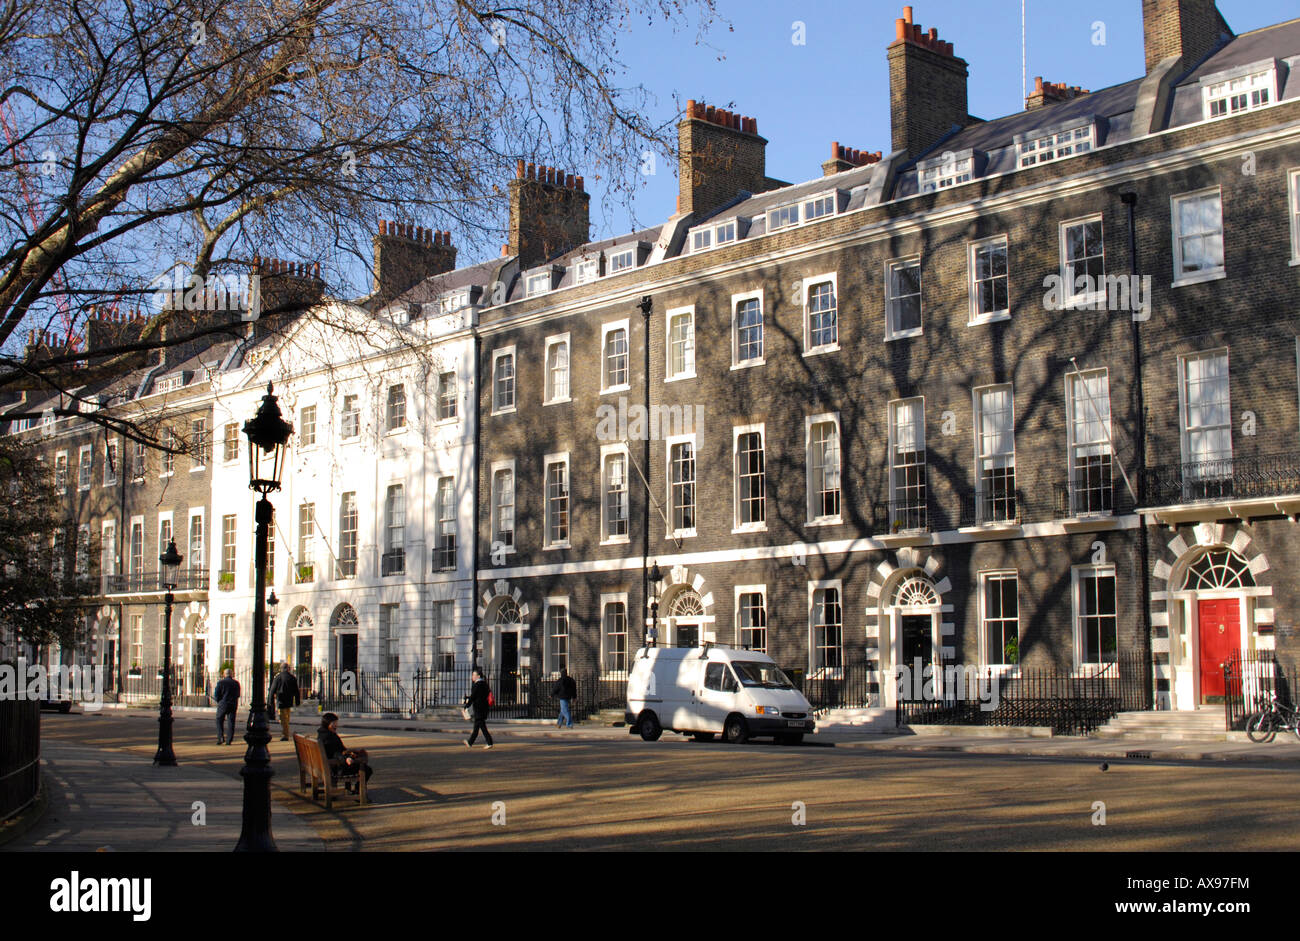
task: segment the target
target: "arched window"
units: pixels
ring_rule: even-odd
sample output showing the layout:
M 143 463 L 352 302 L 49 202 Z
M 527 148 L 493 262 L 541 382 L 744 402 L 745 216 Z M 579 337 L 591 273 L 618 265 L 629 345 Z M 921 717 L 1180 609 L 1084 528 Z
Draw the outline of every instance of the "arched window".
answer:
M 1247 563 L 1243 558 L 1231 549 L 1223 548 L 1206 550 L 1188 566 L 1183 585 L 1184 590 L 1255 587 L 1255 581 Z
M 306 610 L 300 612 L 292 628 L 296 631 L 310 631 L 314 628 L 314 623 L 312 618 Z
M 894 606 L 899 607 L 924 607 L 939 606 L 941 601 L 932 583 L 926 577 L 914 576 L 904 580 L 899 586 L 894 597 Z
M 673 601 L 670 607 L 669 615 L 675 617 L 699 617 L 705 613 L 699 596 L 693 589 L 685 589 Z
M 332 621 L 332 626 L 337 629 L 348 628 L 356 628 L 360 623 L 354 608 L 349 604 L 341 604 L 335 611 Z
M 507 597 L 499 606 L 496 613 L 495 623 L 498 625 L 511 625 L 521 623 L 522 619 L 519 607 L 515 601 L 511 598 Z

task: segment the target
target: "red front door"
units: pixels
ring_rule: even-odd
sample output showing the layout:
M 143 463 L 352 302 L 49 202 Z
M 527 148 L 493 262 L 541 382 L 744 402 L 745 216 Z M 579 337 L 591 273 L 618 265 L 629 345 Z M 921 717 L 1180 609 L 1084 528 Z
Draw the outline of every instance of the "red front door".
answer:
M 1225 692 L 1223 665 L 1233 651 L 1240 649 L 1240 607 L 1237 599 L 1201 600 L 1198 607 L 1199 619 L 1199 653 L 1201 693 L 1202 701 L 1211 696 L 1223 696 Z

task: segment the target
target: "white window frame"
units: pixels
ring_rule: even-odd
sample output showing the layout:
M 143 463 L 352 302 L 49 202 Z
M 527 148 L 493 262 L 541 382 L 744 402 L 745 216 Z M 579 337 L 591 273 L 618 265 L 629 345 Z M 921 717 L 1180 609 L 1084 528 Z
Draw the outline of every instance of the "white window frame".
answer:
M 117 522 L 116 518 L 102 520 L 101 526 L 100 573 L 101 577 L 117 576 L 119 567 L 116 541 L 117 531 Z M 107 594 L 109 586 L 105 585 L 102 593 Z
M 974 152 L 967 151 L 962 155 L 953 154 L 953 159 L 949 160 L 943 156 L 932 158 L 919 162 L 917 166 L 917 184 L 918 192 L 925 194 L 970 182 L 974 177 Z
M 668 309 L 665 316 L 666 331 L 665 342 L 666 361 L 665 366 L 665 383 L 696 378 L 695 305 Z M 683 317 L 688 318 L 689 330 L 683 352 L 683 371 L 674 372 L 673 367 L 674 338 L 673 327 L 674 321 Z
M 1173 279 L 1171 286 L 1175 288 L 1198 283 L 1226 278 L 1226 246 L 1224 242 L 1225 232 L 1223 195 L 1221 186 L 1214 186 L 1191 192 L 1176 194 L 1170 196 Z M 1184 202 L 1201 200 L 1210 196 L 1217 196 L 1219 200 L 1219 223 L 1218 234 L 1221 251 L 1220 265 L 1197 271 L 1187 272 L 1183 270 L 1180 249 L 1180 240 L 1184 237 L 1181 232 L 1179 221 L 1179 206 Z
M 600 360 L 601 394 L 629 391 L 631 375 L 631 355 L 630 322 L 628 318 L 601 324 Z M 609 380 L 610 376 L 607 345 L 610 334 L 620 329 L 624 331 L 626 349 L 624 353 L 626 380 L 621 383 L 611 384 Z
M 730 328 L 732 359 L 731 370 L 760 366 L 765 363 L 766 345 L 766 310 L 764 290 L 760 289 L 730 295 Z M 759 308 L 760 351 L 757 357 L 744 360 L 739 359 L 740 346 L 739 327 L 737 319 L 738 309 L 741 303 L 754 299 L 758 300 Z
M 756 532 L 763 532 L 767 530 L 766 514 L 767 498 L 767 472 L 766 449 L 767 440 L 764 423 L 753 424 L 733 427 L 732 469 L 733 485 L 733 534 Z M 762 502 L 763 520 L 756 522 L 741 523 L 741 480 L 739 472 L 739 440 L 741 435 L 757 433 L 760 437 L 763 466 L 762 482 L 763 492 Z
M 572 386 L 572 347 L 570 341 L 570 333 L 566 333 L 549 336 L 545 341 L 543 370 L 544 376 L 543 406 L 571 402 Z M 555 394 L 555 385 L 552 381 L 551 352 L 554 347 L 563 348 L 565 356 L 564 382 L 565 390 L 563 396 Z
M 189 510 L 188 521 L 187 538 L 189 542 L 189 557 L 187 561 L 187 568 L 194 572 L 206 568 L 206 542 L 208 538 L 208 531 L 206 525 L 206 514 L 203 508 Z M 195 558 L 194 543 L 192 536 L 195 518 L 199 520 L 200 524 L 198 559 Z
M 1113 417 L 1111 407 L 1108 367 L 1076 371 L 1072 370 L 1066 374 L 1065 383 L 1067 445 L 1067 486 L 1070 514 L 1073 518 L 1078 515 L 1075 511 L 1076 497 L 1075 480 L 1076 451 L 1089 449 L 1104 448 L 1109 459 L 1111 476 L 1112 508 L 1086 511 L 1084 515 L 1111 515 L 1113 511 L 1115 460 L 1113 445 Z M 1105 383 L 1106 398 L 1104 403 L 1105 413 L 1100 418 L 1103 428 L 1103 437 L 1101 441 L 1079 442 L 1075 436 L 1080 420 L 1076 413 L 1075 392 L 1082 378 L 1084 382 L 1099 376 Z M 1085 415 L 1081 421 L 1090 423 L 1098 421 L 1098 415 L 1093 410 L 1094 404 L 1099 406 L 1103 404 L 1089 399 L 1089 390 L 1084 386 L 1084 403 Z
M 553 290 L 554 284 L 554 274 L 548 270 L 527 275 L 525 283 L 525 296 L 530 298 L 543 295 Z
M 228 422 L 223 425 L 224 436 L 223 441 L 223 453 L 222 464 L 231 465 L 238 463 L 240 456 L 240 437 L 239 426 L 237 422 Z M 233 440 L 234 447 L 232 456 L 230 445 Z
M 340 415 L 340 439 L 345 442 L 358 440 L 361 435 L 361 416 L 362 410 L 360 402 L 361 397 L 360 393 L 343 394 Z M 349 417 L 352 422 L 352 434 L 347 433 Z M 353 399 L 353 407 L 348 409 L 348 399 Z
M 666 536 L 671 539 L 691 538 L 697 536 L 699 512 L 699 453 L 695 434 L 665 437 L 665 449 L 666 473 L 665 477 L 666 491 L 667 529 Z M 675 508 L 673 501 L 673 449 L 680 444 L 689 444 L 691 448 L 694 473 L 691 486 L 693 495 L 692 514 L 695 526 L 679 529 L 673 528 L 673 519 Z
M 713 246 L 714 227 L 711 225 L 703 225 L 691 230 L 690 236 L 691 238 L 690 251 L 692 254 L 711 250 Z
M 713 244 L 714 248 L 733 243 L 739 240 L 740 224 L 739 219 L 734 218 L 717 223 L 713 228 Z M 725 232 L 727 237 L 721 238 Z
M 492 356 L 491 371 L 489 379 L 491 386 L 491 405 L 490 414 L 494 415 L 509 414 L 517 411 L 519 390 L 518 360 L 516 356 L 516 348 L 513 344 L 493 351 Z M 499 360 L 508 356 L 511 358 L 512 378 L 512 393 L 510 405 L 499 406 L 497 390 L 498 381 L 497 376 L 497 364 Z
M 1277 65 L 1275 60 L 1266 64 L 1256 63 L 1248 64 L 1226 72 L 1204 76 L 1200 79 L 1202 104 L 1202 119 L 1207 122 L 1222 120 L 1233 116 L 1271 107 L 1279 103 Z M 1244 107 L 1234 109 L 1229 106 L 1219 115 L 1212 114 L 1214 101 L 1230 102 L 1236 96 L 1246 97 Z M 1236 91 L 1231 87 L 1234 82 L 1244 83 L 1244 87 Z M 1263 92 L 1268 99 L 1261 102 L 1255 100 Z M 1221 94 L 1213 94 L 1217 90 L 1221 90 Z
M 443 474 L 437 477 L 435 483 L 433 510 L 434 531 L 432 545 L 438 564 L 432 567 L 432 571 L 454 571 L 460 563 L 459 528 L 459 504 L 454 475 Z M 456 560 L 452 566 L 444 566 L 441 562 L 446 537 L 450 537 L 452 549 Z M 444 500 L 444 495 L 449 494 L 449 499 Z M 449 489 L 443 486 L 449 484 Z
M 313 501 L 304 500 L 299 502 L 297 518 L 298 530 L 297 554 L 298 558 L 294 560 L 296 570 L 304 566 L 312 566 L 314 575 L 315 542 L 318 531 L 315 514 L 315 505 Z M 294 571 L 291 583 L 299 583 L 306 579 L 298 579 L 298 571 Z M 304 520 L 304 510 L 307 510 L 306 517 Z
M 334 572 L 336 579 L 347 580 L 356 578 L 360 563 L 360 509 L 356 491 L 340 491 L 337 505 L 338 535 L 338 552 L 335 559 Z M 351 507 L 353 519 L 353 529 L 344 529 L 345 511 L 348 507 L 347 497 L 351 495 Z M 352 536 L 351 557 L 345 555 L 344 537 L 346 533 Z M 349 575 L 343 572 L 344 562 L 351 563 L 352 571 Z
M 384 399 L 384 423 L 385 433 L 391 435 L 404 433 L 408 426 L 408 405 L 409 399 L 406 389 L 406 382 L 404 381 L 390 382 L 386 385 Z M 401 424 L 394 424 L 394 404 L 393 389 L 400 389 Z
M 1231 401 L 1231 361 L 1228 347 L 1213 349 L 1178 356 L 1178 374 L 1179 420 L 1181 463 L 1187 465 L 1204 461 L 1194 461 L 1190 446 L 1190 435 L 1193 430 L 1199 431 L 1212 428 L 1226 429 L 1229 447 L 1226 458 L 1214 458 L 1210 460 L 1215 463 L 1222 462 L 1230 465 L 1236 449 L 1233 440 L 1233 421 Z M 1226 420 L 1222 425 L 1210 426 L 1198 426 L 1196 430 L 1188 427 L 1189 409 L 1187 391 L 1187 365 L 1189 360 L 1206 359 L 1219 356 L 1223 357 L 1225 368 L 1225 380 L 1227 387 Z
M 93 445 L 88 444 L 79 446 L 78 453 L 78 491 L 90 491 L 93 480 Z
M 924 326 L 924 311 L 921 275 L 921 257 L 919 254 L 887 260 L 885 264 L 884 278 L 885 308 L 885 341 L 890 341 L 922 335 Z M 921 315 L 921 322 L 919 326 L 896 330 L 894 301 L 913 295 L 894 295 L 893 290 L 893 276 L 895 269 L 913 266 L 918 268 L 918 292 L 916 296 Z
M 516 459 L 496 461 L 491 464 L 489 477 L 490 527 L 488 549 L 491 554 L 497 535 L 501 531 L 496 486 L 498 472 L 508 471 L 511 479 L 511 508 L 512 520 L 510 529 L 511 543 L 503 548 L 506 554 L 515 553 L 517 546 L 518 503 L 518 478 L 516 468 Z
M 163 451 L 160 462 L 160 478 L 167 478 L 173 476 L 176 456 L 175 452 Z M 171 448 L 176 446 L 176 434 L 170 426 L 163 429 L 162 442 L 164 447 Z
M 802 279 L 801 285 L 801 298 L 803 310 L 803 337 L 804 356 L 816 355 L 840 350 L 840 329 L 842 322 L 840 315 L 840 294 L 838 290 L 837 272 L 829 272 Z M 834 340 L 828 344 L 812 345 L 812 336 L 811 313 L 809 306 L 809 296 L 812 289 L 826 283 L 830 283 L 834 301 Z
M 606 277 L 616 275 L 625 271 L 634 270 L 637 266 L 636 256 L 638 249 L 635 246 L 617 251 L 606 252 L 607 263 L 606 268 Z
M 741 597 L 750 594 L 759 594 L 762 600 L 762 609 L 764 613 L 764 645 L 760 648 L 752 647 L 748 649 L 766 653 L 770 645 L 770 625 L 768 615 L 768 607 L 767 588 L 765 584 L 753 584 L 743 585 L 739 584 L 734 586 L 733 597 L 733 611 L 734 643 L 739 650 L 744 648 L 742 635 L 741 612 Z
M 601 445 L 600 454 L 601 534 L 600 545 L 627 544 L 630 540 L 630 475 L 631 467 L 629 451 L 626 444 Z M 624 482 L 623 496 L 625 515 L 624 521 L 626 532 L 620 535 L 610 533 L 609 481 L 608 464 L 611 457 L 622 457 L 624 469 Z
M 191 462 L 190 473 L 205 471 L 209 461 L 207 437 L 209 433 L 208 423 L 206 416 L 191 421 L 192 443 Z
M 994 671 L 1008 672 L 1017 671 L 1023 658 L 1022 644 L 1021 644 L 1023 620 L 1019 595 L 1019 577 L 1018 570 L 1013 568 L 999 568 L 979 571 L 977 576 L 979 621 L 978 627 L 980 664 Z M 1017 609 L 1016 624 L 1018 659 L 1016 664 L 1009 664 L 1002 662 L 993 663 L 990 657 L 988 623 L 990 619 L 987 607 L 987 585 L 990 580 L 1004 580 L 1009 576 L 1016 579 L 1016 605 Z
M 300 449 L 315 448 L 319 440 L 317 414 L 316 404 L 300 406 L 299 410 L 298 445 Z M 307 417 L 307 412 L 311 412 L 311 441 L 306 440 L 305 430 L 308 426 Z
M 1066 309 L 1090 308 L 1098 304 L 1106 304 L 1104 221 L 1101 213 L 1095 213 L 1087 216 L 1064 221 L 1059 224 L 1059 271 L 1063 289 L 1063 302 Z M 1069 229 L 1090 224 L 1096 222 L 1100 228 L 1101 256 L 1102 272 L 1094 284 L 1094 290 L 1086 293 L 1075 293 L 1075 279 L 1071 278 L 1069 268 L 1070 262 L 1067 256 L 1068 239 L 1067 234 Z
M 579 285 L 589 283 L 598 280 L 600 269 L 600 257 L 579 259 L 573 266 L 574 272 L 574 283 Z
M 1092 669 L 1100 669 L 1108 665 L 1105 661 L 1092 661 L 1083 659 L 1084 643 L 1082 594 L 1083 584 L 1086 577 L 1108 576 L 1114 579 L 1115 625 L 1117 660 L 1119 647 L 1119 627 L 1121 623 L 1120 600 L 1117 570 L 1113 563 L 1096 565 L 1092 564 L 1073 566 L 1071 570 L 1072 578 L 1072 626 L 1074 655 L 1073 657 L 1075 670 Z
M 1091 119 L 1086 123 L 1062 127 L 1037 129 L 1022 135 L 1017 135 L 1016 146 L 1016 165 L 1018 169 L 1025 169 L 1067 159 L 1094 151 L 1097 146 L 1096 121 Z
M 121 451 L 120 442 L 115 439 L 106 442 L 104 452 L 104 466 L 101 481 L 102 487 L 115 486 L 124 475 L 121 463 Z
M 895 529 L 895 523 L 899 518 L 899 505 L 905 498 L 900 496 L 896 472 L 906 468 L 921 467 L 923 497 L 921 503 L 921 510 L 926 523 L 924 530 L 929 528 L 929 517 L 928 446 L 925 407 L 925 399 L 922 395 L 890 400 L 887 404 L 888 445 L 887 467 L 890 514 L 889 524 L 891 532 L 910 532 L 914 529 L 902 524 Z M 896 464 L 898 453 L 916 453 L 899 451 L 900 437 L 898 431 L 898 413 L 900 406 L 917 403 L 919 414 L 921 453 L 925 458 L 921 464 Z M 906 511 L 909 515 L 914 512 L 910 504 Z
M 158 514 L 156 533 L 158 537 L 158 555 L 160 556 L 166 552 L 168 542 L 163 541 L 162 532 L 164 523 L 166 524 L 170 539 L 174 540 L 176 535 L 174 525 L 174 515 L 173 511 L 165 511 Z M 149 570 L 149 563 L 146 561 L 145 571 Z M 188 539 L 188 532 L 185 538 Z M 159 570 L 161 575 L 161 566 Z
M 802 222 L 802 200 L 797 202 L 774 207 L 768 210 L 766 214 L 766 234 L 796 227 Z M 777 216 L 782 216 L 787 220 L 782 222 L 777 221 Z
M 1300 265 L 1300 167 L 1288 171 L 1288 186 L 1287 191 L 1291 254 L 1289 265 L 1294 266 Z
M 555 662 L 555 654 L 552 643 L 551 620 L 551 608 L 563 608 L 565 617 L 565 662 L 563 666 L 567 669 L 568 663 L 572 656 L 570 645 L 573 636 L 571 610 L 568 595 L 562 596 L 548 596 L 544 598 L 542 623 L 543 667 L 544 673 L 551 678 L 559 676 L 559 667 Z
M 845 656 L 845 612 L 847 608 L 841 579 L 809 581 L 807 603 L 808 675 L 812 677 L 836 679 L 843 676 Z M 840 667 L 817 666 L 818 651 L 825 648 L 817 647 L 817 624 L 815 619 L 817 591 L 836 589 L 838 596 L 838 604 L 840 612 L 838 654 Z
M 968 325 L 972 326 L 1011 319 L 1010 306 L 1010 266 L 1009 237 L 1005 234 L 995 236 L 967 243 L 969 302 L 969 318 Z M 976 258 L 980 250 L 1002 243 L 1006 258 L 1006 275 L 1006 291 L 1007 307 L 987 313 L 978 313 L 979 295 L 979 284 L 976 279 Z
M 54 471 L 54 483 L 56 490 L 66 493 L 70 483 L 69 454 L 66 450 L 56 452 L 53 463 Z
M 459 417 L 459 390 L 458 375 L 455 369 L 439 371 L 436 393 L 435 416 L 435 425 L 449 425 L 455 423 Z M 443 417 L 443 406 L 448 385 L 450 385 L 452 394 L 451 399 L 452 414 Z M 451 376 L 451 383 L 444 382 L 444 376 Z
M 571 547 L 573 528 L 573 505 L 572 482 L 570 471 L 570 452 L 557 452 L 545 455 L 543 463 L 544 536 L 543 541 L 543 550 L 566 549 Z M 564 539 L 552 540 L 552 503 L 550 489 L 550 471 L 553 466 L 561 466 L 563 470 L 565 533 Z
M 839 412 L 828 412 L 805 417 L 805 437 L 806 525 L 811 526 L 839 525 L 843 522 L 844 492 L 844 445 Z M 833 423 L 836 436 L 838 466 L 837 475 L 839 483 L 839 513 L 828 516 L 814 514 L 814 510 L 820 502 L 813 488 L 812 443 L 812 429 L 821 423 Z
M 799 212 L 801 225 L 832 217 L 838 215 L 839 201 L 839 194 L 835 189 L 814 194 L 801 200 Z M 830 211 L 814 214 L 809 208 L 825 203 L 828 199 L 830 203 Z
M 1010 454 L 1010 468 L 1013 473 L 1013 498 L 1016 502 L 1017 519 L 1021 511 L 1018 495 L 1020 480 L 1018 473 L 1015 435 L 1016 419 L 1014 387 L 1012 383 L 996 383 L 972 389 L 972 408 L 975 466 L 975 524 L 982 525 L 993 523 L 1011 523 L 1011 520 L 986 520 L 981 517 L 985 491 L 982 470 L 982 462 L 986 459 L 1003 458 L 1006 454 L 996 453 L 985 455 L 982 450 L 982 429 L 984 413 L 981 394 L 1006 388 L 1011 397 L 1010 422 L 1010 431 L 1012 447 Z
M 600 675 L 607 676 L 629 672 L 637 648 L 632 646 L 633 633 L 632 628 L 633 619 L 627 590 L 617 592 L 602 592 L 599 597 L 600 629 Z M 625 666 L 622 671 L 609 670 L 609 657 L 611 653 L 610 636 L 606 616 L 608 606 L 619 603 L 623 604 L 624 618 L 624 656 Z

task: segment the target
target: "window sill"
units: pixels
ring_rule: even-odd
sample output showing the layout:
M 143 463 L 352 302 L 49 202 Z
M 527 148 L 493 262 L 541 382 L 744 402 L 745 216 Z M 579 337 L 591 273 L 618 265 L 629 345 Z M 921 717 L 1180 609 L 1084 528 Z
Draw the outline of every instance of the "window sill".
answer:
M 198 466 L 192 467 L 189 470 L 190 473 L 204 472 L 208 470 L 208 467 L 205 465 Z
M 1082 294 L 1062 299 L 1061 306 L 1057 309 L 1064 311 L 1099 309 L 1104 309 L 1107 305 L 1107 296 L 1105 292 L 1095 292 L 1091 294 Z
M 385 437 L 392 437 L 405 434 L 407 430 L 407 426 L 404 425 L 397 428 L 387 429 L 384 433 Z
M 1200 272 L 1175 278 L 1171 284 L 1171 288 L 1177 288 L 1195 284 L 1224 279 L 1227 277 L 1226 268 L 1220 268 L 1212 271 Z
M 917 328 L 892 332 L 885 335 L 885 342 L 889 342 L 923 335 L 923 328 Z
M 555 398 L 545 400 L 541 405 L 546 406 L 571 403 L 572 399 L 570 395 L 565 397 Z
M 621 536 L 615 536 L 602 539 L 599 544 L 600 546 L 623 545 L 630 544 L 630 538 L 625 535 Z
M 625 383 L 614 386 L 601 388 L 600 395 L 630 391 L 630 383 Z
M 1300 257 L 1293 257 L 1288 263 L 1289 266 L 1300 266 Z
M 510 407 L 499 409 L 493 409 L 489 414 L 493 416 L 513 414 L 517 411 L 516 406 L 510 406 Z
M 543 551 L 562 550 L 566 550 L 572 548 L 571 543 L 567 542 L 559 542 L 548 544 L 543 547 Z
M 685 380 L 694 379 L 697 377 L 695 372 L 693 370 L 692 372 L 666 376 L 664 380 L 665 384 Z
M 676 530 L 669 530 L 667 538 L 674 539 L 695 538 L 697 535 L 697 531 L 694 527 L 690 529 Z
M 732 371 L 765 365 L 765 357 L 758 358 L 732 364 L 730 368 Z
M 805 357 L 837 352 L 841 350 L 840 344 L 837 342 L 833 344 L 815 347 L 804 351 L 802 355 Z
M 805 525 L 809 527 L 817 527 L 839 525 L 843 524 L 842 516 L 837 516 L 833 517 L 821 517 L 813 519 L 807 521 Z
M 765 522 L 761 523 L 742 524 L 733 527 L 732 531 L 732 535 L 752 533 L 762 533 L 767 531 L 767 526 Z
M 1004 321 L 1009 321 L 1011 317 L 1009 310 L 1005 310 L 996 313 L 981 315 L 973 318 L 968 321 L 968 326 L 975 326 Z

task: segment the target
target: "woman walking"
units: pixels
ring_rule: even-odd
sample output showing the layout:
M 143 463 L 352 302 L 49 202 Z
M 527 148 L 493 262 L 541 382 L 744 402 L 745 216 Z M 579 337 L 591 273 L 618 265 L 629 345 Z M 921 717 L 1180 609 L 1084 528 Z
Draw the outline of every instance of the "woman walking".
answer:
M 486 749 L 491 749 L 493 745 L 493 739 L 486 725 L 489 710 L 491 695 L 489 686 L 479 670 L 475 669 L 472 674 L 473 684 L 470 692 L 465 701 L 464 705 L 472 710 L 473 722 L 473 730 L 471 736 L 463 742 L 470 748 L 476 740 L 481 729 L 484 736 Z

